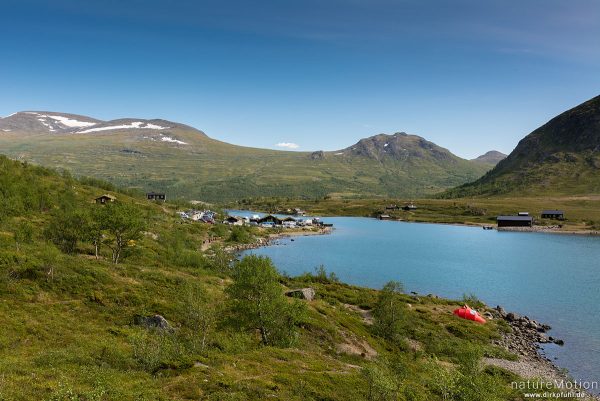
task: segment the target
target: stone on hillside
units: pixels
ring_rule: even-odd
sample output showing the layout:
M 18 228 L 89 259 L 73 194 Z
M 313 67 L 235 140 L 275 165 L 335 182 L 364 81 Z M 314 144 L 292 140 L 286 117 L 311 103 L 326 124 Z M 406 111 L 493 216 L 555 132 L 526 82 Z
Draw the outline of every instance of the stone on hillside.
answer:
M 142 326 L 148 329 L 155 329 L 165 331 L 172 331 L 172 328 L 168 321 L 162 316 L 158 314 L 150 316 L 144 316 L 136 315 L 134 318 L 134 324 Z
M 321 160 L 325 158 L 325 155 L 323 151 L 315 151 L 311 153 L 310 158 L 313 160 Z
M 308 288 L 297 289 L 286 291 L 285 295 L 289 297 L 304 299 L 308 301 L 312 301 L 314 299 L 315 295 L 315 290 L 310 287 L 306 287 Z

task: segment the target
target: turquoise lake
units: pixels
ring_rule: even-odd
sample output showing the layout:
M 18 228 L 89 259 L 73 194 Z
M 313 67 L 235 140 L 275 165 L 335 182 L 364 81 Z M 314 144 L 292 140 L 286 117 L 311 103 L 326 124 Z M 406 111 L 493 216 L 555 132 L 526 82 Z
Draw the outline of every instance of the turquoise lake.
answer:
M 502 305 L 507 310 L 523 314 L 552 326 L 549 335 L 565 340 L 565 346 L 549 345 L 544 347 L 544 353 L 561 367 L 567 368 L 572 376 L 579 380 L 600 381 L 600 238 L 586 236 L 488 231 L 473 227 L 432 224 L 405 223 L 364 218 L 337 217 L 322 219 L 335 225 L 332 235 L 296 237 L 278 240 L 274 245 L 245 252 L 269 256 L 280 270 L 294 276 L 307 272 L 322 264 L 343 281 L 356 285 L 379 288 L 388 280 L 400 280 L 407 290 L 457 299 L 472 292 L 490 306 Z M 251 213 L 232 211 L 232 214 L 247 215 Z

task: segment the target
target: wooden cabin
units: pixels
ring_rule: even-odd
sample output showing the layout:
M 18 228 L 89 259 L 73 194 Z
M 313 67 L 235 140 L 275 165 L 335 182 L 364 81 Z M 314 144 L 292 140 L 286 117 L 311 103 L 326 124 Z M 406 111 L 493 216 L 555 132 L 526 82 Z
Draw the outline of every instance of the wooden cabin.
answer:
M 240 226 L 244 224 L 244 222 L 243 218 L 236 216 L 228 216 L 224 221 L 223 223 L 226 224 L 238 226 Z
M 497 216 L 497 223 L 498 227 L 533 227 L 533 218 L 530 216 Z
M 553 219 L 564 220 L 564 211 L 560 210 L 543 210 L 541 213 L 541 218 L 549 219 Z
M 106 204 L 112 202 L 114 202 L 116 199 L 117 198 L 113 196 L 108 194 L 105 194 L 95 198 L 95 202 L 98 204 Z
M 265 224 L 282 225 L 282 219 L 272 215 L 267 215 L 257 220 L 258 224 Z
M 157 201 L 161 201 L 165 202 L 166 200 L 166 194 L 164 193 L 150 192 L 146 194 L 148 200 Z

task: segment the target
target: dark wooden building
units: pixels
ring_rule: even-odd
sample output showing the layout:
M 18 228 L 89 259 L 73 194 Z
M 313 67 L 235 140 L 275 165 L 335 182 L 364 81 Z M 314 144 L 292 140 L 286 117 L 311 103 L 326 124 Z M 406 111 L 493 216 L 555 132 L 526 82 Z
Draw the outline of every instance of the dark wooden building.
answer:
M 166 201 L 166 194 L 164 193 L 150 192 L 146 194 L 148 200 L 163 201 L 163 202 Z
M 228 216 L 224 221 L 225 224 L 236 225 L 243 225 L 244 221 L 243 218 L 236 216 Z
M 543 210 L 541 213 L 541 217 L 544 218 L 549 219 L 553 219 L 564 220 L 564 212 L 561 210 Z
M 497 221 L 498 227 L 531 227 L 533 224 L 533 218 L 530 216 L 498 216 Z
M 283 221 L 283 220 L 275 216 L 271 215 L 267 215 L 257 220 L 258 224 L 269 223 L 271 223 L 275 225 L 282 225 Z
M 95 202 L 98 204 L 106 204 L 110 202 L 114 202 L 116 199 L 117 198 L 113 196 L 108 194 L 105 194 L 95 198 Z

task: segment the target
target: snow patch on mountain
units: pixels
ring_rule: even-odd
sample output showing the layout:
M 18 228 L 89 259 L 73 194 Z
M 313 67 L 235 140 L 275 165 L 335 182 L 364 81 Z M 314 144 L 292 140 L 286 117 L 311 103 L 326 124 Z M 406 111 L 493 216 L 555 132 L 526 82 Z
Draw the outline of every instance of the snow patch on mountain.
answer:
M 171 127 L 162 127 L 154 124 L 148 123 L 142 128 L 149 129 L 167 129 Z
M 77 128 L 88 127 L 96 125 L 96 124 L 97 123 L 80 121 L 62 116 L 50 115 L 40 115 L 40 116 L 53 119 L 66 126 L 72 128 Z
M 159 141 L 165 142 L 174 143 L 182 145 L 187 145 L 188 143 L 171 137 L 163 134 L 158 134 L 161 135 L 157 138 L 158 137 L 148 136 L 142 136 L 143 139 L 146 139 L 154 142 Z
M 167 136 L 162 136 L 161 139 L 161 141 L 166 142 L 176 143 L 178 144 L 187 145 L 187 143 Z
M 26 114 L 34 115 L 39 122 L 51 131 L 53 132 L 57 130 L 57 128 L 80 128 L 89 127 L 97 124 L 92 122 L 87 122 L 81 121 L 63 116 L 57 115 L 49 115 L 36 112 L 23 112 Z M 19 113 L 14 113 L 10 116 L 17 114 Z
M 56 131 L 52 125 L 47 122 L 44 118 L 37 118 L 38 121 L 43 125 L 49 129 L 49 131 L 53 132 Z
M 77 133 L 87 133 L 103 131 L 111 130 L 124 129 L 153 129 L 158 130 L 167 129 L 170 127 L 163 127 L 158 125 L 136 121 L 138 122 L 133 122 L 129 124 L 125 124 L 119 125 L 92 128 L 80 131 Z

